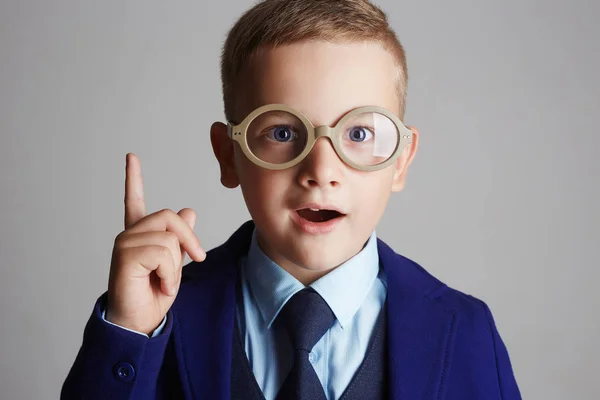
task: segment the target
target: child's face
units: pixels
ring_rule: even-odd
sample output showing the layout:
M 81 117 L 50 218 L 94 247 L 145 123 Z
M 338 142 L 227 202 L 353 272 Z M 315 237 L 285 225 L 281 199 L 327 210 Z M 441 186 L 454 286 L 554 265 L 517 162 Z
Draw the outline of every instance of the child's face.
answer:
M 416 152 L 418 144 L 418 131 L 412 127 L 413 134 L 412 145 L 407 146 L 394 165 L 378 171 L 366 172 L 351 168 L 338 157 L 328 139 L 318 139 L 311 152 L 302 162 L 288 169 L 272 170 L 261 168 L 247 159 L 237 144 L 227 137 L 225 124 L 215 123 L 211 130 L 211 141 L 220 164 L 223 184 L 228 187 L 240 185 L 249 211 L 256 225 L 259 243 L 264 252 L 279 265 L 306 284 L 318 278 L 355 255 L 361 250 L 382 216 L 391 192 L 403 190 L 406 171 Z M 239 91 L 235 122 L 239 123 L 248 113 L 265 104 L 281 103 L 291 106 L 302 113 L 315 125 L 333 125 L 347 112 L 357 107 L 373 105 L 383 107 L 397 114 L 401 106 L 395 78 L 399 72 L 392 56 L 377 43 L 351 43 L 335 44 L 313 40 L 261 51 L 252 64 L 244 68 L 242 80 L 246 83 Z M 331 212 L 315 218 L 307 211 L 297 211 L 306 207 L 328 209 L 335 208 L 343 214 L 327 222 L 310 222 L 310 219 L 330 218 Z

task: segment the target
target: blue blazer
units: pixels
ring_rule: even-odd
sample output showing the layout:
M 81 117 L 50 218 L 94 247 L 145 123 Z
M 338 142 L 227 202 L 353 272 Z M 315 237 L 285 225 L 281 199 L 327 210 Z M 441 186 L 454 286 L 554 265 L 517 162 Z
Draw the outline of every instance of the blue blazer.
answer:
M 167 316 L 168 321 L 162 334 L 150 339 L 111 325 L 102 320 L 101 312 L 106 302 L 106 293 L 99 298 L 84 331 L 83 342 L 75 361 L 64 383 L 61 394 L 61 399 L 230 399 L 231 357 L 239 260 L 248 250 L 254 225 L 250 220 L 243 225 L 222 245 L 208 252 L 207 259 L 202 263 L 192 262 L 184 267 L 179 293 Z M 483 301 L 450 288 L 432 276 L 416 263 L 396 253 L 382 241 L 378 240 L 380 262 L 387 276 L 388 290 L 388 349 L 390 398 L 396 400 L 439 399 L 454 400 L 477 399 L 521 399 L 506 348 L 499 335 L 489 309 Z

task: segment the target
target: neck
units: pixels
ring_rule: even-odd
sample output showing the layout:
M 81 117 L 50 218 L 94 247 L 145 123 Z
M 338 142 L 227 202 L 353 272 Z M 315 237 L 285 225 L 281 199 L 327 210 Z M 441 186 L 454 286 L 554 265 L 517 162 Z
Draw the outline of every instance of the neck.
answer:
M 336 266 L 326 270 L 321 270 L 315 271 L 296 265 L 287 265 L 284 263 L 283 265 L 277 264 L 285 270 L 296 279 L 301 282 L 304 286 L 308 286 L 319 279 L 338 267 Z
M 286 258 L 266 243 L 261 236 L 257 231 L 257 243 L 260 249 L 281 268 L 282 268 L 305 286 L 308 286 L 343 264 L 334 265 L 330 267 L 326 267 L 319 269 L 312 269 L 308 266 L 304 266 L 297 264 Z M 363 246 L 359 251 L 363 249 L 367 242 Z

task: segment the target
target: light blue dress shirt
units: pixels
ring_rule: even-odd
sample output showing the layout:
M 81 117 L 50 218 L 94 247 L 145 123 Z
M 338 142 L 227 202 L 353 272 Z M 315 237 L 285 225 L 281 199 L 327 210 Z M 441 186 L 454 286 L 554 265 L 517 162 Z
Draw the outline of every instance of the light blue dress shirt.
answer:
M 310 285 L 318 293 L 324 298 L 336 317 L 334 324 L 319 341 L 310 353 L 309 358 L 323 387 L 328 400 L 339 399 L 348 385 L 364 359 L 377 318 L 384 304 L 387 292 L 387 284 L 383 270 L 379 265 L 376 235 L 374 231 L 364 248 L 355 256 Z M 286 332 L 273 323 L 279 312 L 290 298 L 305 286 L 273 261 L 260 249 L 254 231 L 247 257 L 241 259 L 242 297 L 238 302 L 236 313 L 247 357 L 256 379 L 267 400 L 274 400 L 292 366 L 293 351 Z M 159 327 L 153 332 L 152 337 L 159 335 L 166 324 L 166 316 Z M 131 331 L 146 336 L 143 332 Z
M 319 341 L 310 353 L 309 358 L 324 388 L 328 400 L 340 398 L 364 359 L 377 318 L 383 306 L 387 291 L 385 276 L 379 264 L 376 235 L 374 231 L 365 247 L 355 256 L 310 285 L 317 292 L 324 298 L 336 317 L 334 324 Z M 293 350 L 283 327 L 273 323 L 281 309 L 291 297 L 306 286 L 276 264 L 259 248 L 254 231 L 247 259 L 242 261 L 242 297 L 237 308 L 237 316 L 247 356 L 256 379 L 267 400 L 274 399 L 292 366 Z

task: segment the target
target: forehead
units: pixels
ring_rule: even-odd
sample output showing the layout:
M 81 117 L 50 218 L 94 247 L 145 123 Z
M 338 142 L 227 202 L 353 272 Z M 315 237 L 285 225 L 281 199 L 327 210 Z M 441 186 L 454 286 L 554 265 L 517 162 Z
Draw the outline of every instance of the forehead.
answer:
M 257 53 L 243 70 L 241 76 L 240 95 L 237 110 L 242 118 L 257 107 L 267 104 L 282 103 L 293 107 L 303 113 L 316 125 L 333 125 L 345 113 L 359 106 L 373 105 L 383 107 L 398 113 L 400 106 L 398 87 L 398 79 L 400 71 L 392 55 L 376 42 L 344 43 L 334 43 L 322 41 L 306 41 L 288 45 L 263 49 Z

